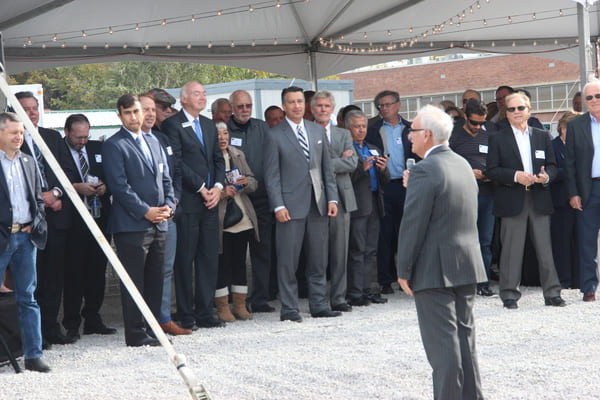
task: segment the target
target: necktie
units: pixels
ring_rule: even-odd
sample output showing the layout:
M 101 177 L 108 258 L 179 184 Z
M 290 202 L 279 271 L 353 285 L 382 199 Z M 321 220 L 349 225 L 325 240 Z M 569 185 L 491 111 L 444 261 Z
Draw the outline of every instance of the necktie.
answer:
M 153 165 L 151 157 L 145 150 L 144 152 L 144 147 L 142 146 L 141 139 L 141 135 L 140 135 L 135 138 L 136 142 L 143 154 L 149 164 L 150 165 L 152 166 Z
M 308 145 L 307 139 L 301 127 L 301 125 L 298 125 L 297 130 L 297 137 L 298 141 L 307 160 L 308 163 L 310 160 L 309 150 Z
M 89 167 L 87 162 L 81 149 L 78 153 L 79 157 L 80 168 L 82 177 L 82 182 L 87 182 L 87 176 L 89 172 Z
M 197 118 L 193 120 L 196 134 L 204 149 L 206 152 L 206 148 L 202 133 L 201 127 L 200 126 L 199 121 Z

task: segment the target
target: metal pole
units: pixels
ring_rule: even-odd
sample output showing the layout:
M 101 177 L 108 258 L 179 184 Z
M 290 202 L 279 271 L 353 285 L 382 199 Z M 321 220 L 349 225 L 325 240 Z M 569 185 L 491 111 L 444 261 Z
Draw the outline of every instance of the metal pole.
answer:
M 579 48 L 580 80 L 580 84 L 582 88 L 591 79 L 595 77 L 595 74 L 592 61 L 592 47 L 590 41 L 590 33 L 589 10 L 590 6 L 586 3 L 585 6 L 578 2 L 577 7 L 578 30 Z
M 188 388 L 193 399 L 197 400 L 210 398 L 203 385 L 199 383 L 192 370 L 185 365 L 185 356 L 177 353 L 165 334 L 117 256 L 76 191 L 39 133 L 10 89 L 4 73 L 0 73 L 0 90 L 7 98 L 23 122 L 25 127 L 31 134 L 33 140 L 38 147 L 46 161 L 58 179 L 64 190 L 96 240 L 104 252 L 119 277 L 168 355 L 170 360 L 175 366 Z
M 2 32 L 0 32 L 0 74 L 3 73 L 7 73 L 4 69 L 5 63 L 4 51 L 3 36 Z M 2 111 L 6 110 L 7 106 L 7 100 L 6 96 L 1 93 L 3 92 L 0 92 L 0 111 Z
M 316 57 L 316 53 L 312 51 L 309 51 L 309 73 L 310 79 L 312 82 L 312 88 L 315 92 L 318 91 L 318 77 L 317 72 Z

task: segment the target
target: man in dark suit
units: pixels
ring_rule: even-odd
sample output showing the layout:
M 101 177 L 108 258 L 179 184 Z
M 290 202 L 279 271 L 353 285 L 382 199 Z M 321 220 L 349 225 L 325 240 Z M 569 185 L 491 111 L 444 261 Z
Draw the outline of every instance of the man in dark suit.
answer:
M 225 178 L 223 154 L 218 145 L 217 132 L 214 122 L 199 114 L 206 107 L 206 93 L 203 86 L 197 82 L 188 82 L 181 89 L 181 111 L 163 122 L 162 129 L 169 138 L 173 151 L 181 166 L 182 176 L 182 192 L 179 205 L 184 212 L 177 224 L 178 236 L 174 269 L 177 306 L 177 315 L 183 329 L 192 329 L 196 325 L 203 328 L 221 327 L 226 324 L 213 316 L 213 301 L 217 283 L 219 235 L 217 207 Z
M 105 286 L 106 256 L 96 241 L 83 220 L 73 208 L 73 223 L 67 234 L 64 297 L 63 305 L 64 315 L 62 323 L 67 331 L 67 338 L 74 340 L 80 339 L 79 329 L 83 316 L 84 320 L 84 334 L 115 334 L 116 329 L 105 326 L 100 315 L 100 309 L 103 303 Z M 107 226 L 110 209 L 110 195 L 105 188 L 101 149 L 102 142 L 90 141 L 90 123 L 84 114 L 73 114 L 68 117 L 65 123 L 65 137 L 60 150 L 65 153 L 60 159 L 59 163 L 68 176 L 73 178 L 71 182 L 104 233 L 109 238 Z M 82 310 L 83 299 L 85 303 Z
M 518 308 L 517 302 L 521 295 L 519 288 L 521 277 L 525 239 L 528 225 L 538 258 L 540 279 L 546 305 L 565 306 L 566 304 L 560 296 L 561 287 L 557 277 L 552 254 L 550 231 L 550 217 L 553 207 L 548 185 L 557 175 L 556 163 L 550 137 L 547 132 L 528 126 L 530 107 L 529 99 L 523 93 L 514 93 L 506 97 L 507 118 L 510 125 L 489 138 L 489 147 L 486 176 L 497 183 L 494 206 L 494 215 L 501 218 L 501 238 L 502 248 L 500 258 L 500 294 L 504 307 L 510 309 Z
M 337 193 L 336 184 L 332 171 L 328 145 L 323 127 L 303 119 L 305 108 L 304 96 L 301 88 L 292 86 L 282 90 L 282 107 L 287 115 L 284 121 L 268 131 L 265 143 L 264 165 L 265 183 L 270 203 L 275 212 L 277 241 L 276 243 L 278 280 L 282 306 L 279 319 L 301 322 L 302 318 L 299 313 L 296 271 L 301 248 L 304 246 L 307 258 L 306 272 L 309 289 L 309 306 L 312 317 L 333 317 L 340 316 L 341 312 L 331 311 L 327 303 L 326 294 L 326 272 L 328 241 L 328 217 L 335 217 L 337 213 Z
M 454 124 L 450 116 L 434 106 L 425 106 L 413 121 L 410 137 L 413 152 L 423 159 L 404 174 L 407 185 L 405 208 L 399 234 L 397 271 L 399 285 L 408 295 L 414 295 L 422 340 L 429 361 L 433 369 L 434 399 L 483 399 L 475 343 L 475 330 L 472 309 L 476 291 L 476 283 L 487 280 L 478 241 L 477 220 L 477 184 L 471 168 L 465 159 L 450 150 L 447 143 Z
M 25 131 L 23 151 L 35 158 L 38 171 L 41 178 L 42 196 L 46 209 L 46 219 L 48 227 L 48 239 L 44 250 L 39 250 L 37 254 L 37 283 L 36 298 L 40 307 L 43 337 L 48 343 L 57 344 L 68 344 L 74 341 L 64 335 L 58 321 L 58 317 L 64 284 L 64 267 L 66 262 L 67 234 L 72 227 L 74 208 L 69 199 L 63 195 L 62 186 L 43 157 L 39 149 L 34 143 L 30 133 Z M 65 153 L 60 151 L 64 144 L 61 135 L 56 131 L 38 126 L 39 118 L 38 101 L 31 92 L 20 92 L 15 95 L 56 159 L 60 162 Z
M 331 115 L 335 108 L 335 98 L 331 92 L 325 90 L 315 93 L 311 100 L 312 104 L 311 110 L 314 116 L 314 121 L 325 128 L 326 136 L 330 144 L 331 156 L 331 165 L 336 181 L 339 199 L 337 215 L 329 219 L 329 260 L 330 282 L 330 302 L 333 310 L 346 312 L 351 311 L 351 306 L 346 303 L 348 246 L 350 227 L 350 213 L 356 210 L 357 206 L 350 175 L 355 170 L 359 158 L 352 144 L 352 138 L 348 130 L 334 126 L 331 121 Z
M 583 91 L 585 104 L 588 112 L 567 124 L 565 168 L 570 206 L 579 211 L 577 216 L 580 281 L 580 289 L 583 294 L 583 301 L 590 302 L 595 300 L 595 295 L 598 285 L 597 240 L 600 227 L 600 152 L 594 150 L 600 143 L 600 81 L 594 80 L 586 84 Z
M 175 207 L 173 190 L 170 177 L 167 173 L 159 144 L 152 138 L 143 136 L 141 129 L 143 112 L 138 98 L 131 94 L 124 94 L 117 102 L 119 117 L 123 124 L 121 130 L 112 136 L 104 143 L 102 154 L 106 181 L 114 199 L 109 219 L 109 230 L 113 235 L 119 257 L 128 273 L 155 317 L 159 318 L 162 295 L 165 237 L 168 219 L 172 217 Z M 125 338 L 127 346 L 159 345 L 159 341 L 152 337 L 144 327 L 144 319 L 124 285 L 121 285 L 121 297 L 125 330 Z
M 14 113 L 0 113 L 0 269 L 0 283 L 3 279 L 6 269 L 10 263 L 18 310 L 17 314 L 21 333 L 21 339 L 26 369 L 47 373 L 50 369 L 42 359 L 42 340 L 39 308 L 34 297 L 36 283 L 35 248 L 43 248 L 47 237 L 46 222 L 44 218 L 44 205 L 41 195 L 40 180 L 33 157 L 19 152 L 24 139 L 24 127 L 20 119 Z
M 398 236 L 398 231 L 402 217 L 405 194 L 405 189 L 402 183 L 403 174 L 407 158 L 417 158 L 411 153 L 408 135 L 411 123 L 399 115 L 401 105 L 399 94 L 393 91 L 386 90 L 381 92 L 376 96 L 375 101 L 381 118 L 368 127 L 366 141 L 382 150 L 384 155 L 389 156 L 387 167 L 390 173 L 390 181 L 384 185 L 384 194 L 385 214 L 381 219 L 377 250 L 377 275 L 382 294 L 392 294 L 393 290 L 390 285 L 396 281 L 394 259 L 397 250 Z
M 345 126 L 349 128 L 353 139 L 353 145 L 359 158 L 351 175 L 351 179 L 357 207 L 351 214 L 349 241 L 348 268 L 348 289 L 347 296 L 350 306 L 366 306 L 373 302 L 380 303 L 388 301 L 377 294 L 373 294 L 371 288 L 373 260 L 376 254 L 379 221 L 384 214 L 383 185 L 389 181 L 389 172 L 387 168 L 387 159 L 379 149 L 365 141 L 367 129 L 367 118 L 361 110 L 351 110 L 346 117 Z

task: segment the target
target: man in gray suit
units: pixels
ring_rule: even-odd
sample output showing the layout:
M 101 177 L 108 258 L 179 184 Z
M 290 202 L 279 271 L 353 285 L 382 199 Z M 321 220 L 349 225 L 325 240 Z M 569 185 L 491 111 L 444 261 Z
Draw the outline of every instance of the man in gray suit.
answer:
M 347 266 L 350 220 L 350 213 L 357 208 L 353 187 L 350 177 L 350 173 L 354 172 L 358 161 L 358 156 L 353 148 L 351 135 L 348 130 L 336 127 L 331 122 L 331 115 L 335 108 L 335 99 L 332 93 L 324 90 L 316 93 L 311 100 L 311 109 L 316 123 L 323 126 L 330 144 L 331 165 L 336 180 L 339 199 L 337 216 L 329 218 L 329 257 L 330 279 L 330 300 L 333 311 L 351 312 L 351 306 L 345 302 L 347 284 Z
M 477 200 L 478 188 L 470 166 L 463 158 L 450 150 L 448 140 L 453 127 L 452 119 L 441 110 L 432 106 L 426 106 L 419 113 L 413 122 L 410 134 L 412 152 L 424 159 L 404 173 L 404 181 L 407 186 L 405 208 L 399 232 L 397 274 L 399 284 L 404 292 L 414 296 L 422 339 L 429 362 L 433 369 L 434 399 L 482 399 L 479 372 L 475 344 L 475 331 L 472 309 L 476 291 L 476 283 L 487 280 L 479 246 L 477 224 Z
M 278 281 L 282 306 L 279 319 L 301 322 L 298 305 L 297 281 L 295 275 L 301 248 L 304 246 L 307 257 L 306 273 L 309 287 L 309 303 L 311 315 L 315 317 L 333 317 L 341 315 L 341 312 L 331 311 L 327 305 L 326 294 L 326 273 L 328 238 L 328 217 L 337 216 L 337 190 L 331 167 L 331 163 L 327 141 L 324 130 L 321 126 L 303 119 L 305 106 L 302 88 L 291 86 L 282 91 L 282 106 L 286 114 L 285 120 L 267 132 L 265 139 L 264 176 L 267 193 L 276 218 L 276 246 Z

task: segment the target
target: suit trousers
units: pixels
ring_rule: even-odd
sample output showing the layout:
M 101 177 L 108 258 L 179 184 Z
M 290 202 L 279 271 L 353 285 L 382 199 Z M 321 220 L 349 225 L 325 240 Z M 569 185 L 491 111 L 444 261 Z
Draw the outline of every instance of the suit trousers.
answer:
M 355 299 L 359 298 L 370 293 L 372 277 L 373 261 L 376 254 L 378 233 L 379 229 L 379 218 L 377 214 L 377 191 L 372 195 L 373 203 L 372 213 L 370 215 L 355 217 L 351 217 L 350 230 L 348 268 L 348 298 Z
M 175 220 L 173 219 L 168 221 L 168 230 L 166 234 L 164 266 L 163 289 L 161 304 L 161 309 L 159 321 L 160 324 L 165 324 L 171 321 L 172 284 L 173 272 L 173 267 L 176 253 L 177 239 L 177 228 Z
M 403 213 L 406 190 L 403 185 L 401 180 L 395 180 L 384 185 L 384 203 L 385 215 L 381 218 L 377 252 L 377 260 L 378 282 L 381 285 L 388 285 L 397 281 L 397 272 L 394 257 L 396 253 L 398 244 L 398 233 Z
M 472 310 L 476 289 L 476 284 L 454 287 L 428 289 L 414 292 L 414 297 L 422 340 L 428 360 L 433 370 L 433 383 L 434 399 L 442 400 L 460 400 L 483 399 L 476 351 L 475 328 Z
M 276 222 L 277 248 L 277 266 L 278 280 L 281 303 L 281 316 L 299 312 L 298 299 L 298 287 L 295 274 L 298 266 L 300 252 L 303 246 L 307 255 L 306 274 L 308 284 L 309 304 L 310 312 L 315 314 L 328 308 L 326 296 L 326 269 L 328 254 L 328 217 L 320 215 L 313 200 L 309 214 L 306 218 L 292 220 L 284 223 Z
M 555 208 L 551 218 L 551 230 L 553 257 L 559 280 L 561 284 L 562 288 L 576 288 L 580 286 L 577 251 L 578 237 L 576 225 L 578 211 L 568 205 Z
M 250 306 L 262 306 L 266 305 L 269 297 L 269 291 L 271 271 L 273 263 L 272 258 L 272 254 L 274 223 L 273 211 L 270 207 L 267 197 L 250 197 L 257 216 L 258 230 L 260 237 L 260 241 L 256 240 L 255 235 L 250 235 L 249 240 L 250 253 L 252 269 L 252 285 L 249 300 Z
M 502 248 L 500 258 L 500 277 L 499 282 L 501 300 L 518 300 L 521 296 L 519 289 L 521 278 L 525 241 L 528 224 L 530 229 L 531 238 L 534 245 L 539 265 L 539 272 L 544 298 L 551 298 L 560 295 L 561 288 L 557 275 L 552 254 L 550 231 L 550 216 L 538 213 L 535 209 L 532 192 L 525 193 L 522 211 L 518 215 L 501 219 L 501 238 Z
M 165 240 L 166 234 L 154 228 L 144 232 L 122 232 L 113 234 L 118 255 L 126 270 L 156 319 L 160 317 L 160 311 L 162 295 Z M 121 298 L 125 331 L 125 339 L 127 344 L 134 344 L 147 337 L 145 330 L 144 318 L 123 284 L 121 282 Z
M 339 205 L 336 217 L 329 217 L 329 260 L 330 282 L 330 301 L 331 305 L 337 305 L 345 302 L 345 298 L 347 289 L 347 270 L 348 250 L 350 223 L 350 213 L 346 212 L 343 206 Z
M 490 270 L 492 262 L 492 242 L 495 222 L 495 218 L 493 214 L 494 196 L 493 194 L 478 194 L 478 212 L 477 221 L 478 233 L 483 261 L 488 280 L 490 279 Z M 487 286 L 488 282 L 478 284 L 478 286 Z
M 184 213 L 177 224 L 178 235 L 177 250 L 174 268 L 177 308 L 177 315 L 182 327 L 189 329 L 193 327 L 195 322 L 213 318 L 213 305 L 217 282 L 218 268 L 219 226 L 217 208 L 209 210 L 203 207 L 200 213 Z
M 596 292 L 598 285 L 598 268 L 597 257 L 598 247 L 598 233 L 600 229 L 600 181 L 592 180 L 592 188 L 589 199 L 583 206 L 583 211 L 577 213 L 577 227 L 579 242 L 578 249 L 579 253 L 580 287 L 581 293 Z
M 76 215 L 72 228 L 68 231 L 64 283 L 64 298 L 63 305 L 64 315 L 62 323 L 66 329 L 78 329 L 81 323 L 81 317 L 85 318 L 85 325 L 92 326 L 97 326 L 102 322 L 99 312 L 104 300 L 105 278 L 107 259 L 104 253 L 85 224 L 82 218 Z M 85 302 L 82 310 L 82 301 Z M 106 239 L 110 242 L 110 236 Z

